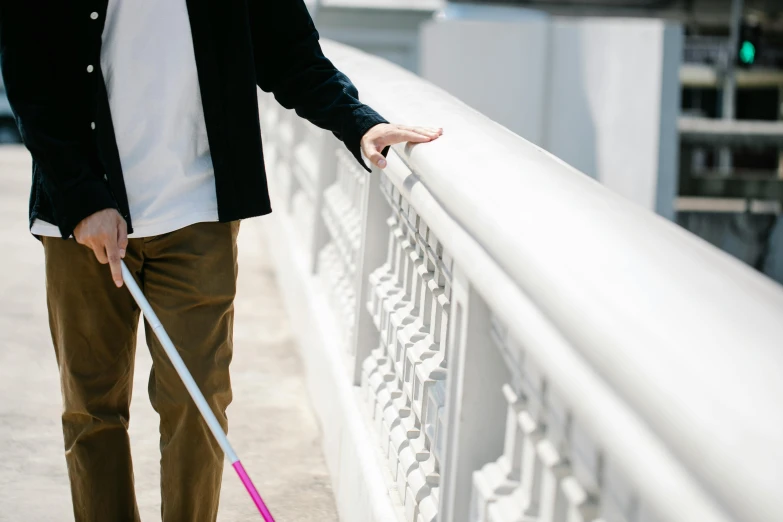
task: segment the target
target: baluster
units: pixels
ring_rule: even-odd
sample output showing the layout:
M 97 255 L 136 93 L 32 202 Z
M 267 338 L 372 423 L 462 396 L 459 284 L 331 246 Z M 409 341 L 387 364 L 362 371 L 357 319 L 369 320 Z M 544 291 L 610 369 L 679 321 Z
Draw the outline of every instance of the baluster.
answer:
M 561 487 L 563 480 L 571 474 L 571 467 L 567 455 L 572 422 L 572 418 L 563 405 L 557 398 L 554 392 L 551 388 L 547 390 L 545 410 L 547 433 L 547 437 L 538 444 L 537 449 L 542 465 L 542 477 L 539 521 L 544 522 L 566 522 L 568 510 L 568 501 Z
M 394 379 L 393 367 L 386 342 L 385 327 L 385 318 L 390 301 L 397 302 L 402 291 L 401 281 L 403 268 L 404 251 L 406 247 L 407 239 L 404 231 L 404 227 L 400 222 L 399 216 L 395 214 L 395 225 L 392 231 L 394 237 L 392 270 L 389 278 L 379 284 L 376 290 L 378 303 L 377 323 L 378 329 L 378 335 L 383 352 L 383 359 L 372 381 L 374 392 L 374 402 L 371 406 L 372 410 L 372 416 L 376 421 L 380 418 L 379 399 L 388 382 Z M 398 209 L 393 209 L 396 213 Z
M 396 290 L 394 283 L 400 267 L 403 234 L 396 217 L 388 221 L 390 228 L 388 251 L 388 270 L 376 274 L 377 282 L 370 290 L 375 303 L 375 313 L 373 317 L 376 328 L 377 349 L 373 351 L 367 372 L 369 410 L 372 418 L 376 418 L 376 407 L 378 394 L 388 379 L 394 378 L 390 371 L 390 362 L 386 347 L 382 341 L 380 323 L 383 307 L 386 297 L 392 295 Z
M 434 305 L 431 310 L 430 329 L 427 338 L 430 342 L 417 343 L 415 352 L 410 350 L 410 358 L 413 398 L 412 405 L 415 416 L 425 420 L 422 437 L 411 444 L 417 451 L 417 458 L 421 463 L 419 467 L 412 470 L 410 479 L 411 487 L 418 504 L 429 496 L 429 491 L 418 491 L 416 487 L 430 489 L 439 484 L 439 456 L 437 452 L 439 445 L 440 426 L 443 420 L 443 411 L 445 395 L 445 383 L 447 376 L 445 352 L 445 339 L 442 333 L 448 326 L 449 304 L 444 287 L 434 287 L 440 279 L 445 286 L 446 282 L 441 270 L 436 268 L 436 276 L 429 280 Z
M 400 421 L 400 417 L 407 417 L 410 413 L 410 401 L 404 392 L 404 353 L 401 349 L 402 345 L 398 342 L 398 331 L 415 321 L 415 311 L 420 280 L 416 268 L 417 264 L 421 264 L 418 253 L 418 246 L 413 237 L 413 247 L 407 253 L 404 260 L 404 295 L 395 309 L 390 315 L 387 338 L 388 350 L 396 377 L 395 382 L 399 387 L 400 394 L 386 413 L 386 427 L 391 429 L 392 423 L 396 424 Z M 408 230 L 409 238 L 413 232 Z
M 397 218 L 393 214 L 386 222 L 389 229 L 389 236 L 387 249 L 388 253 L 386 262 L 371 273 L 369 281 L 370 285 L 368 295 L 368 309 L 372 316 L 377 329 L 380 331 L 381 298 L 380 294 L 382 285 L 388 284 L 393 277 L 394 272 L 396 268 L 396 259 L 395 253 L 402 236 L 402 234 L 398 226 Z
M 412 347 L 422 344 L 434 347 L 431 351 L 435 353 L 440 336 L 439 331 L 432 331 L 430 326 L 434 324 L 441 325 L 446 320 L 439 318 L 434 322 L 431 315 L 445 312 L 442 307 L 437 312 L 433 310 L 432 268 L 435 264 L 428 258 L 422 236 L 416 236 L 415 249 L 409 253 L 411 286 L 406 293 L 411 301 L 395 311 L 396 315 L 392 315 L 392 327 L 398 327 L 394 339 L 397 348 L 392 354 L 395 358 L 395 375 L 403 377 L 403 393 L 397 400 L 406 407 L 406 414 L 392 430 L 392 446 L 389 451 L 390 465 L 394 465 L 394 450 L 398 450 L 396 479 L 409 520 L 419 520 L 420 502 L 427 501 L 427 512 L 431 513 L 438 500 L 432 500 L 433 489 L 438 485 L 438 461 L 430 448 L 435 447 L 438 428 L 444 401 L 445 391 L 444 383 L 446 375 L 444 368 L 434 368 L 422 375 L 409 362 L 409 353 Z M 417 380 L 425 384 L 414 388 L 407 378 L 414 380 L 413 373 L 419 373 Z M 442 384 L 432 394 L 428 391 L 438 382 Z M 398 321 L 412 316 L 413 321 Z M 408 215 L 416 215 L 410 209 Z M 411 414 L 411 406 L 416 412 Z
M 384 264 L 370 273 L 368 277 L 368 286 L 366 307 L 377 333 L 380 331 L 380 308 L 379 287 L 391 279 L 394 269 L 396 244 L 398 237 L 395 233 L 397 220 L 393 215 L 386 220 L 388 239 L 386 249 L 386 258 Z M 370 400 L 370 390 L 374 388 L 370 387 L 370 379 L 376 372 L 378 368 L 385 360 L 385 351 L 380 341 L 377 348 L 371 351 L 370 356 L 363 362 L 362 369 L 361 385 L 366 391 L 366 400 Z
M 567 509 L 566 522 L 593 522 L 598 515 L 598 507 L 594 500 L 593 496 L 583 487 L 573 475 L 565 477 L 560 485 L 567 503 Z
M 446 371 L 442 370 L 432 375 L 433 379 L 427 384 L 426 397 L 422 401 L 425 405 L 421 407 L 422 415 L 419 419 L 421 426 L 420 436 L 412 440 L 409 447 L 416 461 L 410 463 L 410 469 L 407 474 L 404 502 L 407 520 L 416 520 L 420 512 L 421 503 L 429 504 L 437 500 L 431 496 L 440 484 L 440 469 L 439 458 L 435 451 L 442 424 L 443 410 L 445 403 L 445 387 Z
M 416 249 L 420 251 L 415 268 L 419 284 L 416 291 L 418 297 L 414 311 L 415 318 L 414 322 L 401 330 L 398 334 L 396 339 L 403 363 L 403 375 L 404 391 L 411 400 L 415 394 L 414 388 L 415 384 L 414 374 L 415 366 L 421 362 L 423 353 L 436 351 L 434 346 L 436 342 L 431 330 L 432 318 L 434 313 L 433 302 L 436 297 L 433 293 L 433 288 L 437 288 L 437 282 L 433 283 L 435 277 L 435 263 L 425 247 L 418 244 Z
M 420 282 L 418 275 L 417 266 L 421 264 L 421 257 L 419 253 L 419 247 L 415 237 L 415 232 L 408 228 L 407 235 L 410 241 L 410 246 L 405 248 L 403 276 L 404 281 L 402 296 L 397 306 L 390 312 L 386 330 L 387 332 L 386 341 L 395 366 L 396 373 L 402 377 L 403 371 L 403 365 L 398 337 L 398 332 L 415 321 L 414 311 L 417 305 L 418 289 Z
M 383 304 L 388 297 L 399 290 L 396 283 L 401 266 L 402 253 L 404 237 L 404 230 L 399 215 L 399 204 L 400 196 L 394 187 L 392 187 L 390 196 L 392 208 L 392 217 L 389 221 L 392 236 L 390 242 L 389 249 L 390 247 L 389 255 L 391 259 L 389 266 L 389 271 L 379 282 L 375 289 L 374 299 L 375 303 L 374 318 L 378 331 L 381 332 L 382 328 L 381 322 L 383 313 Z
M 446 371 L 442 369 L 440 371 L 431 373 L 431 379 L 427 380 L 421 395 L 414 398 L 413 405 L 413 414 L 410 418 L 414 424 L 409 443 L 402 446 L 399 457 L 398 486 L 401 492 L 406 491 L 414 473 L 419 475 L 418 484 L 427 484 L 426 469 L 418 469 L 420 463 L 430 459 L 430 448 L 436 447 L 444 403 Z
M 404 307 L 409 303 L 410 295 L 410 280 L 412 273 L 410 259 L 410 254 L 413 250 L 412 240 L 402 215 L 399 219 L 403 232 L 403 239 L 400 245 L 398 268 L 394 280 L 394 289 L 388 293 L 387 298 L 382 302 L 381 327 L 380 335 L 387 351 L 388 359 L 388 380 L 384 381 L 377 395 L 376 412 L 376 428 L 382 437 L 381 442 L 385 451 L 388 451 L 388 439 L 383 420 L 383 412 L 392 405 L 392 400 L 402 394 L 400 378 L 396 371 L 397 363 L 395 359 L 394 344 L 390 344 L 389 333 L 392 315 L 398 308 Z
M 425 317 L 425 313 L 429 310 L 429 290 L 426 285 L 433 275 L 427 270 L 426 253 L 421 251 L 421 245 L 417 238 L 413 271 L 412 306 L 409 312 L 410 316 L 413 320 L 398 330 L 395 339 L 397 359 L 401 362 L 397 368 L 397 375 L 401 377 L 402 387 L 402 394 L 398 400 L 400 412 L 405 411 L 405 415 L 401 415 L 400 421 L 391 431 L 391 445 L 389 451 L 389 462 L 395 476 L 399 467 L 399 454 L 409 444 L 409 440 L 418 436 L 420 428 L 421 410 L 415 415 L 410 415 L 410 410 L 414 402 L 414 396 L 411 384 L 410 365 L 408 361 L 408 353 L 416 342 L 426 338 L 427 331 L 426 326 L 429 322 L 429 317 Z
M 569 445 L 569 457 L 571 469 L 571 475 L 563 479 L 561 487 L 568 504 L 568 511 L 567 522 L 592 522 L 599 514 L 599 508 L 597 500 L 600 495 L 600 485 L 603 480 L 603 457 L 588 435 L 583 430 L 579 421 L 575 418 L 570 426 Z
M 517 420 L 522 436 L 522 446 L 520 454 L 520 479 L 519 484 L 510 495 L 501 498 L 490 505 L 487 512 L 489 522 L 526 522 L 539 516 L 539 500 L 541 496 L 542 463 L 537 450 L 538 445 L 544 437 L 543 407 L 545 392 L 545 382 L 533 363 L 527 360 L 523 368 L 522 392 L 526 398 L 525 406 L 518 415 Z
M 536 451 L 536 446 L 543 436 L 543 427 L 530 414 L 527 410 L 523 410 L 517 418 L 523 437 L 522 450 L 520 454 L 520 482 L 510 495 L 499 498 L 496 502 L 490 504 L 487 510 L 487 521 L 492 522 L 527 522 L 537 517 L 537 500 L 540 494 L 541 470 L 541 464 Z
M 388 324 L 388 315 L 391 309 L 404 295 L 402 288 L 404 265 L 406 249 L 410 249 L 410 240 L 407 236 L 404 225 L 398 213 L 398 209 L 394 209 L 397 214 L 396 219 L 395 228 L 393 232 L 396 237 L 394 255 L 393 271 L 390 278 L 379 285 L 378 292 L 378 328 L 384 342 L 384 346 L 386 346 L 386 331 Z
M 523 390 L 528 400 L 526 410 L 520 414 L 521 425 L 525 436 L 524 440 L 521 473 L 521 488 L 523 495 L 523 516 L 539 516 L 539 503 L 541 495 L 542 463 L 537 451 L 538 444 L 542 440 L 546 430 L 545 419 L 545 409 L 547 389 L 546 382 L 536 366 L 529 361 L 523 368 L 524 375 Z
M 523 409 L 524 403 L 524 398 L 509 385 L 505 384 L 502 389 L 508 405 L 506 424 L 506 432 L 503 455 L 496 461 L 488 464 L 474 474 L 474 492 L 471 508 L 471 522 L 483 522 L 487 520 L 489 505 L 501 497 L 508 496 L 519 486 L 520 474 L 520 463 L 522 447 L 523 434 L 518 418 Z
M 416 521 L 419 522 L 436 522 L 438 518 L 439 493 L 440 487 L 432 487 L 429 495 L 425 497 L 419 505 L 419 509 Z
M 399 249 L 396 276 L 392 281 L 394 289 L 383 303 L 381 317 L 381 333 L 383 336 L 385 345 L 389 347 L 390 341 L 390 324 L 392 313 L 398 308 L 405 307 L 410 301 L 409 288 L 408 283 L 411 277 L 412 264 L 409 257 L 414 250 L 414 240 L 411 236 L 409 228 L 404 213 L 397 209 L 398 215 L 398 223 L 402 233 L 402 238 Z M 406 202 L 403 200 L 403 206 Z

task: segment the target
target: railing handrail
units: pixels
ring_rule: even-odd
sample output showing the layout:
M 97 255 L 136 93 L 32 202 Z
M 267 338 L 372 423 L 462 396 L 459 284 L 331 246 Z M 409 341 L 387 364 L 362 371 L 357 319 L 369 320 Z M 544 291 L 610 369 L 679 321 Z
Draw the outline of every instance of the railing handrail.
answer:
M 444 126 L 444 138 L 426 146 L 394 148 L 437 201 L 488 253 L 569 342 L 644 421 L 734 519 L 746 521 L 783 520 L 783 504 L 774 486 L 783 482 L 783 415 L 779 414 L 783 388 L 783 288 L 673 224 L 620 197 L 553 156 L 483 116 L 440 89 L 390 63 L 333 42 L 323 42 L 326 53 L 358 86 L 364 100 L 394 122 Z

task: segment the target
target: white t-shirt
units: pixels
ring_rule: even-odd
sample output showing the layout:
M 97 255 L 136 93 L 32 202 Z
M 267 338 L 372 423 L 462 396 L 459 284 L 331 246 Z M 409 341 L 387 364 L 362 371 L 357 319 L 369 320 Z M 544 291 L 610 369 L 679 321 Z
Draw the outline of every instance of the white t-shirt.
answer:
M 147 237 L 171 232 L 198 222 L 217 221 L 218 217 L 214 172 L 207 137 L 186 0 L 109 0 L 106 22 L 102 37 L 101 65 L 109 97 L 109 102 L 134 231 L 130 237 Z M 31 230 L 35 234 L 46 236 L 60 236 L 59 230 L 51 224 L 36 219 Z

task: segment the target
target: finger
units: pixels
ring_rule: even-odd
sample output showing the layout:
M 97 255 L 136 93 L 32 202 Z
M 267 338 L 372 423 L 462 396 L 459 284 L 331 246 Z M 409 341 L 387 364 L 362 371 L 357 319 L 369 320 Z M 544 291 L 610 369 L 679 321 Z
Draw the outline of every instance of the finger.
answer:
M 438 134 L 431 132 L 417 131 L 413 130 L 411 131 L 407 131 L 413 133 L 413 135 L 422 137 L 427 141 L 431 141 L 440 137 L 440 134 Z M 413 140 L 409 140 L 407 141 L 411 141 Z
M 118 227 L 118 234 L 117 241 L 119 252 L 120 257 L 124 259 L 128 243 L 127 225 L 124 219 L 120 218 L 120 221 Z
M 414 128 L 399 128 L 394 134 L 401 133 L 407 135 L 421 136 L 428 139 L 428 140 L 436 138 L 439 135 L 436 133 L 427 131 Z
M 87 246 L 92 249 L 99 263 L 103 264 L 107 264 L 108 260 L 104 246 L 100 241 L 95 243 L 91 242 Z
M 399 126 L 399 128 L 405 130 L 413 132 L 427 136 L 433 138 L 435 138 L 442 135 L 442 129 L 437 128 L 421 127 Z
M 113 281 L 118 288 L 122 286 L 123 280 L 120 261 L 121 259 L 118 246 L 117 247 L 116 241 L 110 241 L 105 244 L 106 255 L 111 271 Z
M 442 135 L 442 128 L 423 127 L 419 127 L 400 125 L 397 129 L 401 129 L 432 137 L 434 138 Z
M 364 154 L 372 164 L 376 166 L 381 169 L 385 168 L 387 164 L 386 160 L 383 156 L 378 149 L 374 148 L 372 144 L 368 143 L 362 143 L 362 150 Z M 379 147 L 382 151 L 383 146 Z
M 381 169 L 385 168 L 387 164 L 386 160 L 381 153 L 377 151 L 373 151 L 368 157 L 372 163 Z
M 390 143 L 388 142 L 385 144 L 390 145 L 397 143 L 405 142 L 420 143 L 431 141 L 434 137 L 407 130 L 398 130 L 390 136 L 394 141 Z

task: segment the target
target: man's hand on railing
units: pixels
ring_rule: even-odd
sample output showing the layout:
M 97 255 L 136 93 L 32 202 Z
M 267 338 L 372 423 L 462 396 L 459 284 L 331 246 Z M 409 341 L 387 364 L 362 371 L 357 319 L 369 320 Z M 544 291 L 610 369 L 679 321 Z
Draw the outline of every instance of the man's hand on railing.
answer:
M 421 143 L 429 142 L 434 140 L 441 136 L 443 131 L 441 128 L 414 127 L 392 124 L 378 124 L 370 129 L 363 137 L 361 141 L 361 147 L 364 154 L 373 164 L 382 169 L 386 167 L 387 162 L 381 152 L 388 146 L 404 142 Z

